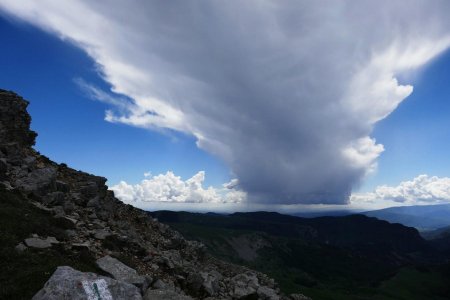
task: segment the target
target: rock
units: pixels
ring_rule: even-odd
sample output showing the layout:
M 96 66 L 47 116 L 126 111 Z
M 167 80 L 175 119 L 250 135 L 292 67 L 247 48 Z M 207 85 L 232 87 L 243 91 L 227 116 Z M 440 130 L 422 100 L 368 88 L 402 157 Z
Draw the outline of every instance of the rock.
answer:
M 76 228 L 77 220 L 73 218 L 65 216 L 61 216 L 57 215 L 55 218 L 57 222 L 58 226 L 59 226 L 65 229 L 72 229 Z
M 152 285 L 153 289 L 166 289 L 167 285 L 165 282 L 159 279 L 157 279 Z
M 67 266 L 62 266 L 57 269 L 46 283 L 42 289 L 35 294 L 32 300 L 49 300 L 72 299 L 101 299 L 105 300 L 124 299 L 138 300 L 142 299 L 140 292 L 138 288 L 128 283 L 97 275 L 93 273 L 83 273 Z
M 85 196 L 85 197 L 92 198 L 96 196 L 98 192 L 98 187 L 96 182 L 89 182 L 84 186 L 83 186 L 80 188 L 81 194 Z
M 265 300 L 279 300 L 280 298 L 275 290 L 272 289 L 264 286 L 260 286 L 257 291 L 258 299 Z
M 43 239 L 36 237 L 31 237 L 33 238 L 28 238 L 24 241 L 27 247 L 38 248 L 42 249 L 49 248 L 54 244 L 58 244 L 59 242 L 53 237 L 48 237 L 47 239 Z
M 94 236 L 96 239 L 103 240 L 107 237 L 112 235 L 110 231 L 103 229 L 97 229 L 99 230 L 95 230 L 94 235 Z
M 43 198 L 43 202 L 44 204 L 53 206 L 56 205 L 62 205 L 64 202 L 64 195 L 66 195 L 62 192 L 54 192 L 48 194 Z
M 22 178 L 16 181 L 16 185 L 26 191 L 29 192 L 40 190 L 45 188 L 51 185 L 54 181 L 56 177 L 56 169 L 53 167 L 45 167 L 47 168 L 37 169 L 29 173 L 27 177 Z
M 49 208 L 48 208 L 40 203 L 38 202 L 32 202 L 30 203 L 39 209 L 49 213 L 53 212 L 53 209 Z
M 6 159 L 2 159 L 4 158 L 0 159 L 0 179 L 4 179 L 6 178 L 6 174 L 8 170 L 8 165 L 6 161 Z
M 110 256 L 104 256 L 96 261 L 98 267 L 118 280 L 127 282 L 135 285 L 139 287 L 142 287 L 147 284 L 147 279 L 143 276 L 138 275 L 136 271 L 118 260 Z
M 91 199 L 87 202 L 86 207 L 99 207 L 100 205 L 99 201 L 99 197 L 97 196 Z
M 69 229 L 68 229 L 64 231 L 66 236 L 69 238 L 73 238 L 77 235 L 75 230 Z
M 3 130 L 0 131 L 0 141 L 6 144 L 9 143 L 15 143 L 23 147 L 30 147 L 34 145 L 37 134 L 29 129 L 31 121 L 31 118 L 26 109 L 29 103 L 18 95 L 10 91 L 0 90 L 0 126 Z
M 258 280 L 255 274 L 251 273 L 246 274 L 242 273 L 235 276 L 231 279 L 232 290 L 232 294 L 234 298 L 241 299 L 248 297 L 252 295 L 256 295 L 257 291 L 259 287 Z
M 19 244 L 15 246 L 15 250 L 20 253 L 21 252 L 25 251 L 27 248 L 23 243 L 19 243 Z
M 90 243 L 87 241 L 83 243 L 72 243 L 72 248 L 76 250 L 87 251 L 91 250 L 90 249 Z
M 306 296 L 302 294 L 290 294 L 289 297 L 290 299 L 295 300 L 312 300 L 311 298 Z
M 15 189 L 10 185 L 12 184 L 8 181 L 2 181 L 1 183 L 0 181 L 0 186 L 7 190 L 10 190 L 8 191 Z
M 143 300 L 193 300 L 193 298 L 174 292 L 176 291 L 166 290 L 160 290 L 162 289 L 154 290 L 148 289 L 144 296 Z
M 220 273 L 214 270 L 210 272 L 200 272 L 201 277 L 202 275 L 203 281 L 202 286 L 208 295 L 213 296 L 217 294 L 219 290 L 219 282 L 223 277 Z
M 62 181 L 58 180 L 55 181 L 56 189 L 57 191 L 61 192 L 66 193 L 70 191 L 70 188 L 68 184 Z

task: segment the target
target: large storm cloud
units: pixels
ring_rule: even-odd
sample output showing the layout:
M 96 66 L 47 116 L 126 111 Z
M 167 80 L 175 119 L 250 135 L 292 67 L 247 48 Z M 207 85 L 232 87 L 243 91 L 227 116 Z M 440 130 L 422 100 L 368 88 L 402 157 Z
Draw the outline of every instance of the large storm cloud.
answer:
M 196 137 L 198 146 L 225 161 L 239 180 L 239 188 L 248 192 L 248 201 L 270 203 L 346 203 L 352 190 L 366 174 L 376 167 L 376 160 L 384 148 L 369 136 L 374 125 L 393 111 L 413 90 L 410 82 L 399 83 L 396 77 L 418 69 L 450 46 L 450 1 L 393 1 L 389 0 L 369 1 L 229 1 L 80 1 L 35 0 L 31 1 L 0 0 L 0 8 L 3 12 L 36 25 L 73 43 L 85 50 L 98 64 L 102 76 L 112 87 L 112 92 L 128 96 L 132 101 L 114 100 L 105 120 L 158 130 L 164 129 L 180 131 Z

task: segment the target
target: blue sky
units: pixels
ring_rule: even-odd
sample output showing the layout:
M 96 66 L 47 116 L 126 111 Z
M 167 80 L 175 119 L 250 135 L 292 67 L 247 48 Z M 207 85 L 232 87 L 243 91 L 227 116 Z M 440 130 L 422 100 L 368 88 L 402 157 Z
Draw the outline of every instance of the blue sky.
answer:
M 110 184 L 116 184 L 122 179 L 136 184 L 143 178 L 143 174 L 149 171 L 156 175 L 170 170 L 185 179 L 189 178 L 200 170 L 204 170 L 207 175 L 205 181 L 205 185 L 219 185 L 230 180 L 229 170 L 222 162 L 196 147 L 194 139 L 187 135 L 174 132 L 164 134 L 121 124 L 113 124 L 104 121 L 105 104 L 91 99 L 76 83 L 76 79 L 81 78 L 107 90 L 109 86 L 98 75 L 96 64 L 82 51 L 76 47 L 25 23 L 0 17 L 0 35 L 3 41 L 0 52 L 0 64 L 3 71 L 0 74 L 1 88 L 12 90 L 30 101 L 29 111 L 32 116 L 32 128 L 39 133 L 36 150 L 58 162 L 64 162 L 75 168 L 107 177 Z
M 375 186 L 384 184 L 391 185 L 396 185 L 401 182 L 412 178 L 420 174 L 425 174 L 446 177 L 450 176 L 450 160 L 448 156 L 450 149 L 450 87 L 449 83 L 450 73 L 450 52 L 447 51 L 426 66 L 412 79 L 414 86 L 414 92 L 388 117 L 376 125 L 373 134 L 377 141 L 383 144 L 386 150 L 379 158 L 378 169 L 374 176 L 369 177 L 361 188 L 363 190 L 372 190 Z
M 239 8 L 239 16 L 232 4 L 209 4 L 202 7 L 180 2 L 169 9 L 163 5 L 131 3 L 124 7 L 118 1 L 108 7 L 81 1 L 70 1 L 65 4 L 49 1 L 21 4 L 7 0 L 0 0 L 0 34 L 2 41 L 0 52 L 0 87 L 15 91 L 31 102 L 32 128 L 39 133 L 36 149 L 57 162 L 64 162 L 75 168 L 107 177 L 108 183 L 122 200 L 135 204 L 149 201 L 236 205 L 241 202 L 266 205 L 312 205 L 347 205 L 350 193 L 358 207 L 380 207 L 394 205 L 440 203 L 450 201 L 450 117 L 450 85 L 450 41 L 445 13 L 446 1 L 438 1 L 430 8 L 425 1 L 418 0 L 400 13 L 397 6 L 387 1 L 383 12 L 373 11 L 371 1 L 362 1 L 344 13 L 337 3 L 325 9 L 310 5 L 302 7 L 292 3 L 286 6 L 262 5 L 256 13 L 250 3 Z M 99 91 L 108 97 L 107 101 L 89 93 L 88 89 Z M 419 13 L 427 20 L 429 28 L 414 19 Z M 64 15 L 63 10 L 80 12 Z M 382 24 L 377 13 L 385 14 Z M 134 19 L 123 23 L 130 14 Z

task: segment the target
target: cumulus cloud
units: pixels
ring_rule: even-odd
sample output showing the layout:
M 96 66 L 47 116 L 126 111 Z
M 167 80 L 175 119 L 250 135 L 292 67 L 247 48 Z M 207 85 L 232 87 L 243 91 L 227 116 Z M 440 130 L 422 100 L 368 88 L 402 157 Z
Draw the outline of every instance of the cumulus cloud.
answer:
M 441 178 L 436 176 L 420 175 L 410 181 L 401 182 L 398 186 L 389 186 L 383 185 L 376 188 L 374 192 L 364 193 L 357 193 L 352 195 L 351 200 L 352 204 L 360 205 L 376 203 L 383 203 L 387 206 L 392 205 L 406 205 L 429 204 L 450 203 L 450 178 L 446 177 Z
M 202 170 L 184 182 L 181 177 L 177 176 L 172 172 L 169 171 L 165 174 L 160 174 L 147 179 L 142 180 L 139 184 L 132 185 L 122 181 L 118 184 L 109 188 L 115 193 L 116 197 L 126 203 L 147 202 L 194 203 L 240 203 L 245 201 L 246 197 L 246 193 L 235 188 L 231 185 L 236 182 L 233 180 L 229 183 L 224 184 L 224 187 L 217 189 L 212 187 L 204 188 L 203 183 L 205 179 L 205 172 Z
M 418 69 L 450 46 L 450 0 L 412 0 L 407 2 L 386 0 L 336 1 L 257 1 L 144 1 L 32 0 L 28 1 L 0 0 L 0 10 L 55 34 L 85 50 L 97 62 L 102 77 L 110 84 L 114 93 L 124 95 L 129 99 L 115 103 L 120 97 L 109 98 L 99 92 L 97 96 L 111 105 L 105 120 L 156 130 L 166 129 L 179 131 L 195 136 L 198 146 L 224 160 L 239 180 L 239 186 L 246 191 L 250 202 L 291 204 L 298 203 L 346 203 L 353 187 L 367 174 L 376 169 L 376 159 L 384 149 L 370 135 L 374 125 L 392 112 L 413 90 L 411 83 L 400 83 L 396 75 Z M 178 197 L 169 189 L 165 197 Z

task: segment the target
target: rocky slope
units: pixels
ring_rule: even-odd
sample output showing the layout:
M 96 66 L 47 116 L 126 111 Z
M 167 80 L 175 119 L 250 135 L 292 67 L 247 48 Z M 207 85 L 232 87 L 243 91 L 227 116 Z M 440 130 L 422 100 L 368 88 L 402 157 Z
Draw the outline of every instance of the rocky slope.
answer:
M 37 134 L 30 130 L 30 117 L 26 110 L 28 102 L 13 92 L 0 90 L 0 184 L 3 188 L 19 194 L 36 207 L 52 216 L 57 225 L 64 229 L 62 236 L 57 237 L 32 234 L 16 246 L 16 251 L 30 251 L 37 248 L 45 251 L 57 248 L 66 253 L 86 253 L 97 259 L 97 265 L 107 276 L 79 272 L 67 266 L 58 267 L 43 289 L 36 294 L 34 299 L 190 299 L 306 299 L 301 295 L 281 296 L 274 280 L 265 275 L 243 267 L 223 262 L 208 255 L 203 245 L 197 242 L 185 240 L 179 233 L 150 217 L 143 211 L 121 203 L 107 187 L 105 178 L 74 170 L 63 164 L 57 164 L 33 149 Z M 127 265 L 116 258 L 126 259 Z

